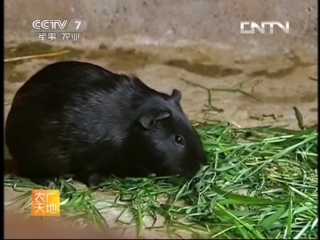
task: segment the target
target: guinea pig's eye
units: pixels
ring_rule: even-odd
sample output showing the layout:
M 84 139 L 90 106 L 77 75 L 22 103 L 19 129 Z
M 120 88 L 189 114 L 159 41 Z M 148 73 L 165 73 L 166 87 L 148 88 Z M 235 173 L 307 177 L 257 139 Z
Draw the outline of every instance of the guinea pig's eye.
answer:
M 179 135 L 175 135 L 174 138 L 175 143 L 179 145 L 184 146 L 185 142 L 184 138 L 182 137 L 184 136 Z

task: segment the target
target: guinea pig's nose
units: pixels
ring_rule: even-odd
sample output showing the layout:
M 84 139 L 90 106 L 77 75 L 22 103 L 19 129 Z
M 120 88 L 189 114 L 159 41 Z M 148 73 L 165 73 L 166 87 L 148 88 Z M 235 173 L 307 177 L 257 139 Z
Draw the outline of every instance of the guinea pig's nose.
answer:
M 203 165 L 207 164 L 207 159 L 208 161 L 207 156 L 203 151 L 201 158 L 200 156 L 200 164 Z
M 191 171 L 190 172 L 194 175 L 195 174 L 200 170 L 201 166 L 199 165 L 195 165 L 190 169 Z

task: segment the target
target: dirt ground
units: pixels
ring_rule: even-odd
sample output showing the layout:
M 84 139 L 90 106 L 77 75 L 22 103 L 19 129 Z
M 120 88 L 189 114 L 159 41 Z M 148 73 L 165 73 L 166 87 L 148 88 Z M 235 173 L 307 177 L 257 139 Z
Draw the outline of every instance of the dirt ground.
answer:
M 38 58 L 22 61 L 5 63 L 5 118 L 10 110 L 10 104 L 16 91 L 29 77 L 42 67 L 54 61 L 71 59 L 88 61 L 117 72 L 133 73 L 142 79 L 145 83 L 159 91 L 170 93 L 174 87 L 182 92 L 182 105 L 187 115 L 194 121 L 228 121 L 237 127 L 243 127 L 267 125 L 286 125 L 291 128 L 298 129 L 298 124 L 293 107 L 297 108 L 303 116 L 305 125 L 312 125 L 317 124 L 317 81 L 311 78 L 317 78 L 317 58 L 300 49 L 273 55 L 246 55 L 236 49 L 211 48 L 207 46 L 187 47 L 166 47 L 142 46 L 124 49 L 117 48 L 111 49 L 104 45 L 100 45 L 99 48 L 81 48 L 77 49 L 72 48 L 70 53 L 53 58 Z M 55 51 L 68 48 L 59 46 L 54 47 L 46 44 L 16 43 L 7 43 L 5 50 L 5 58 Z M 146 232 L 146 238 L 167 238 L 166 234 L 162 232 Z M 15 194 L 10 188 L 5 190 L 5 200 L 10 201 Z M 104 214 L 109 223 L 115 215 L 109 212 Z M 6 151 L 6 159 L 10 157 Z

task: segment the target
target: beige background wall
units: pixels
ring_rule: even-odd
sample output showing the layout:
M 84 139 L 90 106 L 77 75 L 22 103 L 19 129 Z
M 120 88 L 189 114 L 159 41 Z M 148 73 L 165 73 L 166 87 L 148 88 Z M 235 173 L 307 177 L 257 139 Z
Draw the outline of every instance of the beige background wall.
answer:
M 171 43 L 176 39 L 199 40 L 201 39 L 223 47 L 234 46 L 244 49 L 269 52 L 283 50 L 290 48 L 305 47 L 315 52 L 317 40 L 317 0 L 187 0 L 66 0 L 6 0 L 5 5 L 5 37 L 6 41 L 19 38 L 35 37 L 30 34 L 32 21 L 36 19 L 59 19 L 85 18 L 89 23 L 87 30 L 82 36 L 86 39 L 102 39 L 117 38 L 127 35 L 149 36 L 155 39 L 164 38 L 166 42 Z M 286 34 L 280 30 L 273 35 L 240 35 L 240 22 L 245 20 L 254 21 L 273 20 L 283 22 L 290 21 L 290 34 Z

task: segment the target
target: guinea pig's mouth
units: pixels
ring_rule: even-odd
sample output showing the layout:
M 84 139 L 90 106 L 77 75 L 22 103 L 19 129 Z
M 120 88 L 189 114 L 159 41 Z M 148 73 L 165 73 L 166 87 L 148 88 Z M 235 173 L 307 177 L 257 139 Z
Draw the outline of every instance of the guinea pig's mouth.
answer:
M 179 174 L 182 177 L 189 179 L 193 178 L 197 174 L 201 167 L 202 166 L 192 166 L 194 167 L 189 167 L 185 170 Z
M 140 166 L 139 169 L 141 173 L 142 171 L 142 175 L 147 176 L 154 174 L 155 173 L 151 170 L 153 169 L 150 169 L 144 166 Z

